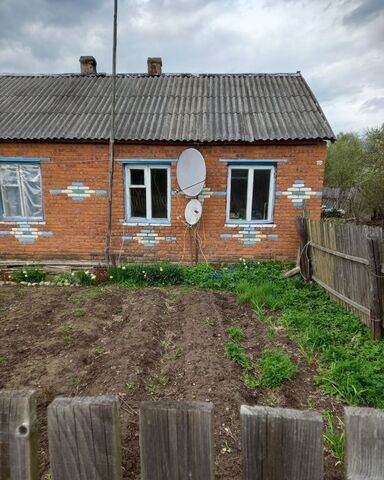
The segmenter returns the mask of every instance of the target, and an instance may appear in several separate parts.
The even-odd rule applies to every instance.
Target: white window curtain
[[[0,166],[0,191],[1,209],[3,218],[14,218],[37,219],[43,218],[41,179],[40,165],[36,164],[4,164]]]

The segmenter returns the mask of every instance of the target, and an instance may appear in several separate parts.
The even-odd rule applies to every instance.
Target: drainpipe
[[[115,114],[116,92],[116,59],[117,37],[117,14],[118,0],[114,0],[113,40],[112,55],[111,96],[110,127],[109,156],[108,188],[107,226],[106,231],[104,256],[106,265],[109,266],[111,262],[111,241],[112,219],[113,182],[114,170],[115,129]]]

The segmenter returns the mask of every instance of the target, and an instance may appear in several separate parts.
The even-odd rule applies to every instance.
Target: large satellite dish
[[[202,213],[202,205],[198,200],[194,199],[191,199],[187,204],[185,210],[185,216],[186,222],[190,225],[195,225],[200,220]]]
[[[191,197],[197,196],[202,190],[204,186],[206,177],[206,167],[204,159],[200,152],[193,148],[188,148],[182,152],[178,160],[176,174],[179,187],[184,194]]]

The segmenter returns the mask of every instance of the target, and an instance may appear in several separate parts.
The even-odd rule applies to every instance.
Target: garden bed
[[[37,390],[40,427],[40,454],[42,479],[48,468],[46,425],[46,407],[57,395],[84,395],[115,394],[120,396],[123,443],[124,479],[140,479],[138,427],[138,405],[142,400],[166,398],[210,401],[214,402],[217,479],[240,480],[239,409],[241,404],[260,404],[330,412],[334,415],[342,415],[342,405],[335,398],[322,393],[314,380],[318,372],[317,361],[309,358],[288,336],[279,322],[274,323],[259,311],[260,321],[249,303],[240,304],[236,295],[222,291],[184,287],[134,289],[112,284],[83,287],[4,285],[0,288],[0,388],[33,388]],[[262,386],[255,388],[245,385],[242,367],[225,355],[225,347],[231,340],[227,332],[232,325],[241,329],[241,345],[252,365],[256,366],[266,349],[285,353],[297,368],[291,379],[274,388]],[[340,465],[336,467],[334,457],[326,454],[326,480],[343,478]],[[222,275],[213,275],[211,287],[224,280]],[[253,373],[258,378],[257,368]]]

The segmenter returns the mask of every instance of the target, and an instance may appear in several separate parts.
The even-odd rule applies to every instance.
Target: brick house
[[[294,219],[305,210],[314,218],[319,218],[327,140],[334,140],[334,135],[317,101],[301,74],[161,74],[161,59],[148,59],[148,74],[119,74],[117,78],[116,131],[112,231],[112,253],[120,260],[153,260],[190,261],[193,250],[191,233],[184,220],[184,209],[188,200],[178,189],[175,172],[178,157],[187,148],[193,147],[203,154],[207,169],[205,186],[199,197],[203,204],[203,215],[198,225],[199,257],[212,262],[236,260],[240,257],[294,259],[297,254],[298,242]],[[0,255],[1,259],[85,259],[99,261],[103,258],[107,219],[108,155],[110,96],[111,76],[96,73],[96,61],[91,57],[81,57],[81,74],[37,75],[0,75]]]

